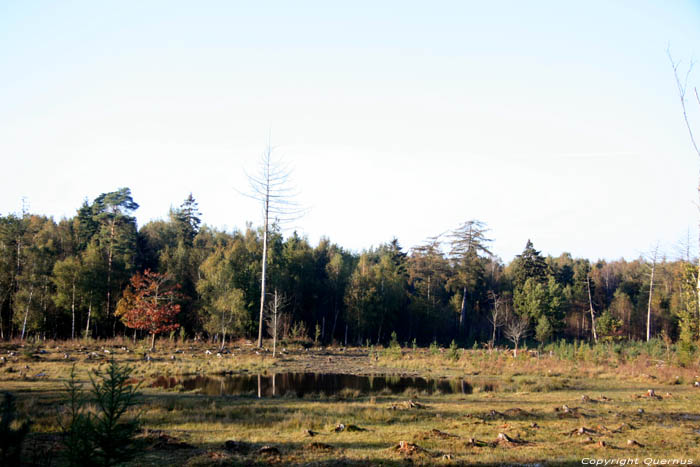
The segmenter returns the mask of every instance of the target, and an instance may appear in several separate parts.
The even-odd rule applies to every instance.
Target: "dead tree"
[[[679,75],[679,67],[681,62],[674,62],[669,47],[667,53],[672,66],[679,96],[684,122],[688,132],[692,147],[700,160],[700,149],[695,139],[693,129],[690,123],[686,107],[686,94],[688,90],[688,80],[693,68],[693,62],[690,63],[682,81]],[[700,309],[700,272],[697,277],[696,286],[696,291],[699,309]],[[700,97],[696,87],[693,87],[693,93],[697,103],[700,108]],[[698,202],[697,206],[700,214],[700,177],[699,175],[697,190],[698,192]],[[698,266],[700,271],[700,255],[698,255]],[[700,246],[700,227],[699,229],[698,243]],[[699,227],[700,225],[700,215],[699,216]]]
[[[281,331],[285,323],[285,320],[282,316],[282,310],[285,308],[289,301],[286,296],[275,289],[272,299],[268,304],[267,309],[267,316],[266,320],[268,328],[268,332],[273,338],[273,359],[276,355],[276,344]]]
[[[587,275],[587,287],[589,302],[589,306],[591,318],[591,325],[592,335],[596,344],[598,341],[596,328],[595,317],[595,312],[593,307],[591,290],[590,281],[590,275]]]
[[[504,325],[506,321],[505,306],[504,308],[503,298],[491,290],[487,293],[493,304],[488,317],[489,322],[492,324],[492,338],[490,344],[491,349],[495,345],[496,333],[498,328]]]
[[[654,278],[658,254],[659,245],[657,243],[651,253],[650,260],[651,264],[650,279],[649,291],[648,306],[647,314],[646,333],[646,341],[648,342],[651,337],[651,318],[652,302],[653,294]]]
[[[241,193],[261,203],[263,214],[263,240],[260,307],[259,318],[258,340],[257,345],[261,349],[266,293],[267,253],[268,236],[271,220],[278,226],[299,218],[305,212],[293,201],[297,193],[290,185],[291,169],[280,160],[273,157],[273,151],[268,141],[268,145],[261,157],[257,173],[253,175],[247,174],[250,185],[250,193]]]
[[[526,315],[515,315],[510,319],[505,328],[504,333],[507,339],[513,343],[515,347],[514,352],[514,357],[517,358],[517,353],[520,340],[528,336],[529,330],[529,317]]]

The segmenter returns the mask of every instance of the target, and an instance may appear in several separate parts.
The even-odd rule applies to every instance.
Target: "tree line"
[[[167,300],[175,323],[161,328],[187,337],[216,338],[257,337],[260,318],[263,245],[266,241],[267,295],[274,298],[264,317],[268,336],[313,340],[321,344],[385,344],[394,332],[399,342],[420,345],[455,341],[464,346],[478,344],[495,345],[528,337],[542,343],[558,339],[637,340],[655,337],[679,341],[690,350],[698,340],[700,316],[696,285],[698,268],[689,254],[676,260],[662,257],[593,262],[565,253],[556,257],[542,255],[528,239],[523,251],[507,264],[491,253],[488,226],[473,219],[445,234],[431,238],[407,251],[395,240],[357,253],[322,238],[315,246],[295,232],[285,237],[275,223],[264,229],[248,224],[244,229],[227,232],[201,224],[197,202],[191,194],[163,220],[151,221],[139,228],[133,215],[139,207],[126,187],[84,202],[73,217],[56,222],[50,217],[29,213],[0,215],[0,339],[107,337],[130,334],[140,318],[134,314],[138,285],[151,276],[163,288],[159,300]]]

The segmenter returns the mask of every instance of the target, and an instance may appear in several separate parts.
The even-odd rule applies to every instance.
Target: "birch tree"
[[[282,311],[288,304],[289,300],[284,294],[280,293],[276,288],[273,295],[272,293],[272,300],[268,303],[267,310],[268,308],[266,320],[268,328],[268,333],[273,337],[273,359],[276,355],[276,345],[283,326],[285,322]]]
[[[259,202],[262,208],[263,222],[263,245],[261,265],[261,290],[257,347],[262,348],[262,340],[267,283],[268,239],[271,224],[281,225],[299,218],[304,212],[294,200],[297,194],[296,190],[290,185],[291,170],[281,159],[273,157],[273,150],[269,143],[260,160],[256,174],[247,174],[251,192],[242,194]]]
[[[658,257],[658,251],[659,247],[658,242],[651,252],[649,260],[650,264],[650,271],[649,292],[647,313],[646,330],[646,341],[649,341],[651,338],[651,321],[652,303],[654,283],[654,279],[655,273]]]
[[[681,106],[684,121],[693,150],[700,161],[700,148],[697,143],[694,134],[693,128],[690,122],[686,105],[686,96],[688,92],[688,80],[691,74],[693,67],[692,61],[688,66],[684,77],[679,76],[681,62],[674,61],[669,48],[667,52],[673,71]],[[699,175],[697,188],[698,194],[698,224],[699,228],[698,235],[698,243],[700,247],[700,173]],[[696,299],[698,303],[698,309],[700,309],[700,274],[698,274],[696,284]],[[697,87],[693,86],[691,91],[700,110],[700,97],[698,93]],[[700,255],[698,255],[698,266],[700,269]]]

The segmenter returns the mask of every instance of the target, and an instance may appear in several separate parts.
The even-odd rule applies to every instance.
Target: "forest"
[[[279,227],[271,224],[268,241],[266,294],[284,298],[274,323],[266,318],[265,336],[277,329],[280,337],[331,345],[387,345],[391,339],[407,346],[447,345],[453,341],[463,347],[517,344],[526,339],[535,345],[560,340],[615,341],[661,339],[678,342],[685,351],[693,353],[700,329],[696,286],[697,267],[688,250],[671,260],[657,250],[634,260],[594,261],[565,253],[556,257],[544,255],[524,236],[524,250],[507,264],[491,253],[492,233],[484,222],[469,219],[452,231],[426,240],[424,244],[405,250],[396,239],[360,252],[352,252],[324,237],[315,246],[295,231],[285,237]],[[128,337],[171,336],[216,340],[257,336],[261,292],[262,230],[249,222],[244,229],[228,232],[202,224],[197,202],[191,194],[163,220],[152,220],[139,228],[133,215],[139,206],[127,187],[84,201],[72,218],[58,220],[28,212],[0,216],[0,339],[48,339]],[[128,314],[138,293],[137,282],[149,277],[156,278],[171,307],[169,324],[150,329]]]

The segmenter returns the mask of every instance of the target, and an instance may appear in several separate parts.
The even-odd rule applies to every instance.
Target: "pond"
[[[330,396],[348,392],[359,395],[386,394],[400,394],[407,390],[414,390],[419,393],[472,394],[472,386],[464,379],[431,379],[391,375],[378,375],[364,376],[330,373],[278,373],[274,374],[211,376],[199,376],[184,378],[159,376],[151,386],[167,389],[179,389],[183,391],[197,390],[198,393],[208,395],[250,395],[260,397],[284,396],[292,394],[302,398],[308,394],[322,394]]]

